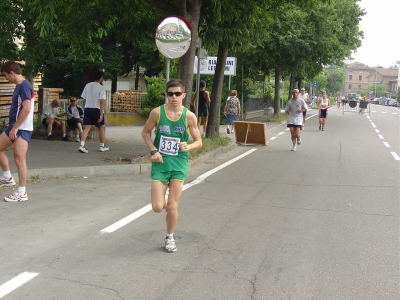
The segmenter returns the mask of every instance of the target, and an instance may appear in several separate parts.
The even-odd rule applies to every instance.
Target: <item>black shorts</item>
[[[320,116],[318,117],[322,118],[326,118],[327,116],[327,109],[321,109],[320,114]]]
[[[201,105],[203,106],[199,106],[198,111],[198,117],[205,116],[203,117],[208,117],[208,106],[206,105]]]
[[[290,128],[292,127],[297,128],[301,128],[302,126],[302,125],[288,124],[287,123],[287,127]]]
[[[47,126],[48,126],[46,121],[47,119],[46,118],[42,120],[42,124],[47,128]],[[52,128],[57,128],[58,124],[57,126],[57,123],[54,122]]]
[[[303,111],[303,115],[305,118],[306,115],[306,111]]]
[[[68,119],[67,122],[68,126],[72,128],[77,128],[77,124],[82,122],[80,122],[80,119],[76,118],[72,118],[74,119]]]
[[[104,121],[104,115],[102,120],[99,124],[98,120],[100,117],[100,109],[96,108],[85,108],[84,113],[83,125],[93,125],[97,127],[103,126],[105,124]]]

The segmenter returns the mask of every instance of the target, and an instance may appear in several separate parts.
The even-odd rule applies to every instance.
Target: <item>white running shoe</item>
[[[80,146],[78,150],[79,152],[84,153],[88,153],[88,151],[85,146]]]
[[[295,144],[293,144],[293,146],[291,150],[292,151],[296,151],[297,145]]]
[[[6,202],[10,202],[27,201],[28,199],[28,197],[26,192],[24,193],[20,193],[17,191],[15,192],[9,196],[8,197],[4,197],[4,199]]]
[[[16,184],[15,181],[12,176],[9,178],[8,179],[3,177],[2,175],[0,178],[0,187],[7,186],[14,186]]]
[[[104,152],[109,151],[109,147],[108,147],[104,145],[105,146],[100,146],[99,150],[100,152]]]
[[[169,253],[177,251],[177,249],[174,238],[172,237],[170,238],[166,237],[165,240],[165,252],[168,252]]]
[[[80,142],[80,137],[78,136],[76,136],[75,139],[76,142]]]
[[[297,144],[300,145],[301,143],[301,137],[297,138]]]

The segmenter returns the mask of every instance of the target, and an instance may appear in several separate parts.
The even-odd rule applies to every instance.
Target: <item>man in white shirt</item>
[[[286,103],[285,111],[288,115],[287,122],[287,126],[291,133],[291,138],[293,145],[291,151],[296,151],[297,146],[301,144],[300,129],[302,125],[303,119],[302,114],[307,111],[307,106],[305,102],[298,97],[299,91],[298,89],[292,89],[292,98]],[[297,145],[296,144],[297,141]]]
[[[94,75],[94,81],[86,85],[82,93],[81,97],[85,100],[85,104],[83,124],[85,126],[81,136],[80,146],[78,150],[82,153],[89,153],[85,146],[85,141],[90,130],[93,125],[97,127],[99,132],[100,147],[99,151],[104,152],[109,150],[109,147],[105,146],[105,134],[104,111],[106,95],[104,87],[100,84],[103,80],[104,73],[101,71],[96,71]]]
[[[68,112],[60,113],[58,108],[60,104],[59,100],[55,99],[50,103],[46,104],[43,108],[42,115],[42,123],[47,129],[47,140],[54,141],[54,139],[52,135],[52,131],[53,127],[60,127],[62,132],[62,140],[65,141],[70,141],[66,134],[66,125],[64,121],[57,118],[59,117],[66,116]]]

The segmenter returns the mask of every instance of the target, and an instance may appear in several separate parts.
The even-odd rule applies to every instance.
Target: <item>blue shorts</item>
[[[97,127],[103,126],[105,124],[104,121],[104,114],[102,120],[99,124],[98,120],[100,117],[100,109],[96,108],[85,108],[84,113],[83,125],[93,125]]]
[[[227,125],[233,125],[233,120],[234,122],[237,118],[237,115],[233,114],[227,114],[226,117],[226,121]]]
[[[33,131],[22,130],[18,130],[17,133],[17,138],[20,137],[21,137],[29,143],[32,135]],[[4,132],[9,138],[9,133],[12,128],[12,126],[10,126],[6,128]],[[16,140],[12,140],[13,143]]]

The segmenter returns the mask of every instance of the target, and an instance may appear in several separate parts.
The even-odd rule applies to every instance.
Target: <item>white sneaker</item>
[[[26,192],[24,193],[20,193],[17,191],[15,192],[9,196],[8,197],[4,197],[4,199],[6,202],[10,202],[27,201],[28,199],[28,197]]]
[[[99,150],[100,152],[104,152],[109,151],[109,147],[108,147],[104,145],[105,146],[100,146]]]
[[[165,240],[165,252],[168,252],[169,253],[177,251],[177,249],[174,238],[172,237],[170,238],[166,237]]]
[[[297,144],[300,145],[301,143],[301,138],[299,138],[301,137],[297,138]]]
[[[3,177],[2,175],[0,178],[0,187],[7,186],[14,186],[16,184],[15,181],[12,176],[9,178],[8,179]]]
[[[80,146],[78,150],[79,152],[84,153],[88,153],[88,151],[85,146]]]
[[[76,142],[80,142],[80,137],[78,136],[76,136],[75,139]]]
[[[297,145],[295,144],[293,144],[293,146],[291,150],[292,151],[296,151]]]

